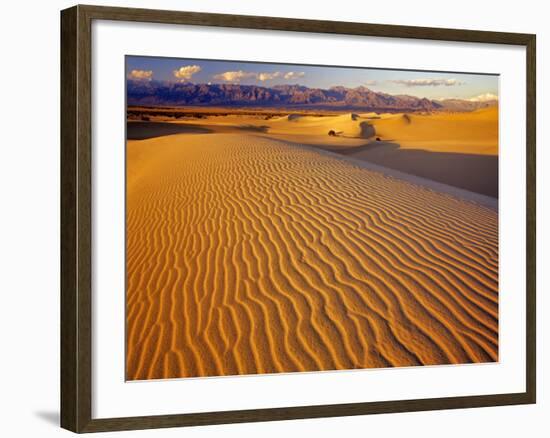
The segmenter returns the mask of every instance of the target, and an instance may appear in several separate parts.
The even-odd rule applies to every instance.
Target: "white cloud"
[[[378,81],[376,80],[368,80],[364,82],[364,85],[367,86],[373,86],[378,84]]]
[[[183,66],[178,69],[173,71],[173,75],[182,82],[191,80],[192,76],[197,73],[201,71],[202,69],[200,66],[196,65],[186,65],[188,66]]]
[[[287,80],[292,80],[304,77],[305,76],[305,72],[292,72],[292,71],[284,74],[284,79]]]
[[[129,77],[129,78],[137,80],[151,80],[153,75],[153,71],[151,70],[137,70],[135,69],[130,72]]]
[[[272,80],[281,76],[282,73],[277,71],[278,72],[268,73],[259,73],[257,74],[257,78],[258,80],[263,82],[264,81]]]
[[[278,71],[272,72],[248,72],[240,70],[238,71],[229,71],[217,74],[213,76],[213,79],[228,82],[238,83],[242,80],[251,79],[263,82],[272,80],[278,78],[283,78],[286,80],[291,80],[303,77],[306,73],[302,72],[286,72],[286,73]]]
[[[396,84],[403,85],[408,87],[421,86],[451,86],[462,85],[465,83],[453,78],[452,79],[432,78],[428,78],[424,79],[420,79],[400,80],[390,80],[388,81]]]
[[[474,102],[483,102],[495,100],[498,100],[498,96],[494,94],[490,93],[484,93],[469,99],[467,100]]]
[[[241,70],[237,71],[229,71],[222,73],[217,74],[213,76],[214,79],[223,81],[228,82],[239,82],[244,79],[256,78],[257,73],[251,72],[247,72]]]

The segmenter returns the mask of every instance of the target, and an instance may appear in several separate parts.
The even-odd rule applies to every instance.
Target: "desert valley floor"
[[[213,121],[159,122],[156,135],[148,135],[148,122],[135,122],[127,146],[127,380],[169,378],[483,362],[498,361],[498,201],[482,185],[476,194],[457,184],[452,187],[403,173],[403,168],[386,169],[383,155],[369,163],[360,156],[368,153],[359,116],[349,114],[319,121],[313,118],[245,121],[228,117]],[[378,119],[382,144],[396,143],[403,149],[419,150],[421,130],[426,130],[420,115],[406,118],[401,115]],[[496,147],[474,123],[469,139],[457,138],[462,153],[496,157]],[[455,152],[456,146],[435,141],[423,149],[436,154]],[[292,130],[292,123],[304,123],[311,135],[307,138]],[[339,136],[327,142],[327,128],[335,126]],[[416,121],[420,135],[406,129]],[[492,116],[480,112],[480,125]],[[474,172],[467,180],[484,180]]]

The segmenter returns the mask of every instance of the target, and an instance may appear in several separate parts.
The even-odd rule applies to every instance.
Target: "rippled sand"
[[[251,133],[223,134],[181,134],[127,142],[127,376],[129,380],[423,365],[498,361],[498,214],[494,209],[377,172],[344,157]]]

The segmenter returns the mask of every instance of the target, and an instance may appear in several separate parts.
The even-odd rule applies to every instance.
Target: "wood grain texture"
[[[62,11],[61,30],[61,325],[61,423],[64,428],[77,432],[90,432],[168,427],[339,416],[534,403],[536,382],[535,317],[536,303],[535,280],[535,142],[536,133],[535,70],[536,46],[535,35],[480,31],[291,19],[285,18],[244,16],[89,6],[78,6]],[[527,48],[527,209],[527,321],[527,392],[509,394],[363,403],[191,414],[103,419],[92,419],[91,412],[91,187],[91,22],[96,19],[150,22],[340,34],[520,45]]]
[[[91,221],[91,145],[90,38],[91,23],[83,16],[79,7],[74,7],[63,12],[61,17],[62,59],[61,70],[61,271],[61,426],[77,432],[83,429],[91,420]]]
[[[61,361],[61,392],[60,396],[61,412],[61,423],[62,427],[72,430],[78,429],[76,408],[78,404],[77,396],[78,392],[77,353],[78,349],[77,336],[78,332],[77,305],[77,271],[75,262],[77,258],[77,237],[76,204],[77,189],[76,184],[76,137],[77,133],[76,106],[76,12],[76,8],[72,8],[63,13],[61,19],[61,140],[61,226],[60,230],[61,238],[60,252],[61,256],[61,342],[60,347]]]

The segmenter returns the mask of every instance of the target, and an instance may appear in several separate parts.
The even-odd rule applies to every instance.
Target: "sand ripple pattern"
[[[127,211],[127,376],[129,380],[268,373],[483,362],[498,361],[498,215],[493,210],[369,170],[329,154],[252,135],[220,134],[187,135],[128,142]]]

